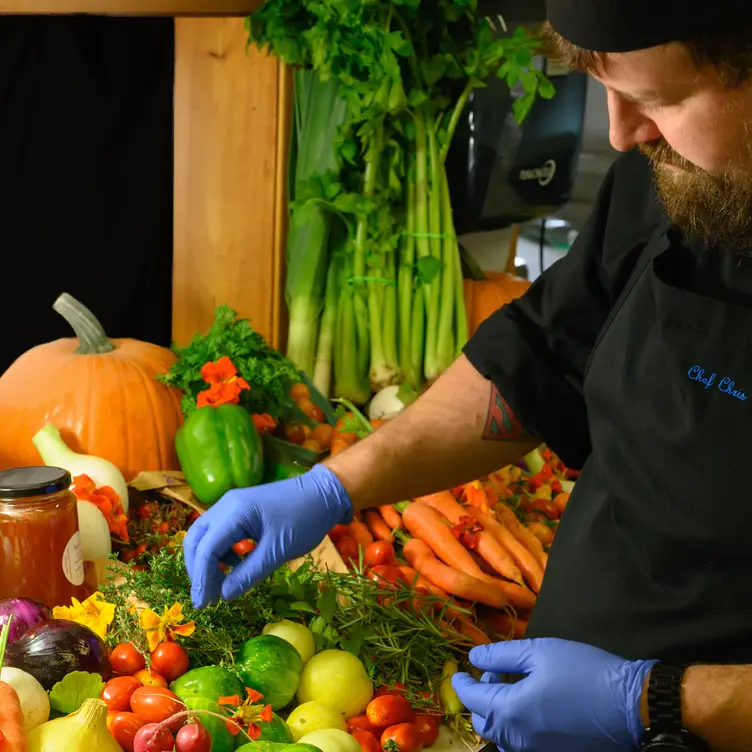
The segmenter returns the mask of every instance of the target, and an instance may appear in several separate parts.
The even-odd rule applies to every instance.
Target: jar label
[[[84,580],[84,568],[82,552],[82,548],[80,532],[76,531],[70,539],[63,553],[62,564],[64,573],[67,579],[75,586],[79,586],[83,584]]]

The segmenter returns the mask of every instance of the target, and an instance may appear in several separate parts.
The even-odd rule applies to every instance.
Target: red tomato
[[[367,577],[376,581],[383,587],[388,587],[397,585],[399,581],[404,579],[398,567],[384,564],[371,567]]]
[[[421,752],[424,745],[421,733],[416,725],[409,723],[401,723],[388,727],[382,734],[380,740],[382,749],[386,749],[389,742],[393,742],[397,745],[398,752]]]
[[[560,515],[563,513],[569,501],[570,495],[569,493],[560,493],[554,498],[553,503]]]
[[[160,723],[184,709],[184,705],[174,693],[167,689],[160,687],[151,687],[143,686],[134,692],[131,698],[131,709],[144,720],[151,723]]]
[[[304,383],[300,382],[293,385],[290,391],[290,395],[295,401],[299,402],[302,400],[310,398],[310,390],[308,386]]]
[[[428,746],[437,741],[439,734],[439,716],[423,714],[417,714],[414,724],[418,729],[422,738],[424,746]]]
[[[110,660],[113,671],[117,674],[129,676],[133,676],[137,672],[145,668],[145,658],[135,647],[132,643],[122,643],[114,648],[110,656]]]
[[[297,423],[289,423],[284,425],[283,430],[284,438],[292,443],[300,445],[307,439],[311,431],[309,427],[305,425]]]
[[[356,730],[351,732],[351,736],[360,744],[362,752],[380,752],[381,749],[380,744],[376,737],[371,733],[361,730]]]
[[[386,565],[393,566],[396,562],[396,558],[393,546],[388,542],[379,540],[374,542],[367,546],[365,550],[364,561],[366,566],[371,567],[382,565]]]
[[[339,539],[335,545],[343,560],[348,566],[359,560],[359,547],[353,538],[348,535],[344,535]]]
[[[143,686],[166,688],[168,687],[168,683],[163,676],[156,672],[144,669],[142,669],[134,674],[134,678],[138,679]]]
[[[383,686],[377,689],[374,694],[374,698],[385,695],[402,696],[407,692],[407,685],[398,682],[389,686]]]
[[[256,548],[256,543],[250,539],[246,539],[233,544],[232,549],[235,554],[242,557],[252,552]]]
[[[184,649],[176,643],[167,641],[159,645],[155,651],[151,654],[152,668],[169,682],[173,681],[187,672],[189,664],[189,659]]]
[[[107,727],[114,739],[122,748],[126,752],[134,752],[134,742],[135,736],[140,729],[145,725],[146,721],[134,713],[130,712],[108,712]]]
[[[372,734],[376,739],[380,734],[382,729],[373,725],[368,718],[366,714],[355,716],[347,720],[347,730],[351,735],[356,731],[363,731]]]
[[[132,695],[138,688],[142,686],[141,682],[133,677],[127,676],[121,676],[109,680],[105,685],[101,693],[100,697],[107,705],[109,711],[115,711],[124,712],[130,710],[130,700]]]
[[[404,723],[410,723],[415,719],[415,714],[409,701],[405,697],[390,695],[383,695],[372,700],[367,706],[366,713],[369,721],[375,726],[383,728]]]
[[[175,741],[171,731],[162,728],[156,737],[154,732],[158,727],[156,723],[151,723],[142,727],[137,733],[134,742],[134,746],[139,750],[149,750],[150,752],[160,750],[163,752],[170,752],[174,749]]]
[[[348,535],[349,537],[349,529],[347,525],[337,524],[327,533],[332,542],[336,544],[343,536]]]

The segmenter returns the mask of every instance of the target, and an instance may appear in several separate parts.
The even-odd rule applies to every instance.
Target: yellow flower
[[[149,650],[153,652],[162,643],[166,641],[174,641],[176,635],[187,637],[195,632],[195,623],[191,621],[181,624],[184,618],[182,611],[182,604],[176,603],[167,610],[166,606],[161,617],[150,609],[143,609],[139,614],[139,624],[146,632]]]
[[[96,592],[81,603],[74,596],[71,606],[58,606],[53,608],[53,618],[70,620],[88,627],[103,639],[106,637],[108,627],[113,622],[116,606],[105,601],[102,592]]]

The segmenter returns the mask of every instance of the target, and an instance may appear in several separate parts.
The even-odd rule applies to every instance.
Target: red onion
[[[35,600],[22,598],[7,598],[0,601],[0,630],[6,625],[12,614],[13,618],[8,635],[8,644],[12,643],[30,629],[53,618],[51,612],[43,603]]]

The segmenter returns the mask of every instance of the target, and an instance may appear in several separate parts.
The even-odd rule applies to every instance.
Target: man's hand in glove
[[[539,639],[506,642],[474,648],[470,654],[471,664],[486,672],[480,682],[461,672],[453,677],[453,685],[464,705],[471,711],[474,728],[484,739],[495,742],[503,752],[602,752],[637,749],[644,729],[639,713],[644,682],[655,661],[627,661],[591,646],[555,639]],[[526,676],[515,684],[504,684],[498,675],[506,673]]]
[[[323,465],[316,465],[312,470],[301,476],[271,484],[229,491],[190,527],[184,541],[186,566],[192,583],[192,599],[195,607],[201,608],[218,601],[220,596],[227,600],[234,600],[291,559],[304,555],[314,549],[334,525],[352,521],[352,505],[345,489],[334,474]],[[232,552],[233,543],[250,538],[258,543],[255,550],[241,561]],[[232,572],[226,577],[220,569],[220,563],[233,566]]]

